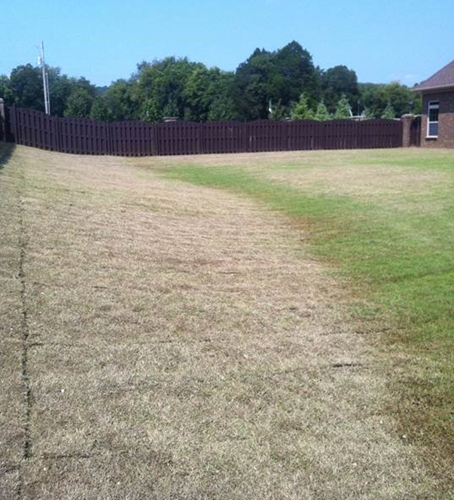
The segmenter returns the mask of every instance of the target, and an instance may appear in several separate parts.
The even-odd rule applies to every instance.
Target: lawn
[[[0,357],[2,389],[0,396],[0,499],[154,498],[159,499],[356,499],[447,498],[451,489],[453,337],[453,282],[452,268],[454,156],[452,152],[415,150],[304,152],[267,154],[158,158],[79,157],[18,147],[4,156],[0,173]]]
[[[396,382],[402,385],[402,401],[398,408],[406,434],[434,448],[444,448],[445,456],[454,456],[454,155],[451,151],[424,151],[416,150],[319,153],[306,154],[304,160],[284,163],[270,159],[267,163],[252,161],[206,167],[184,165],[164,171],[168,177],[187,181],[194,184],[228,190],[259,201],[288,216],[308,233],[309,245],[313,253],[332,266],[333,270],[348,280],[353,296],[367,298],[367,304],[352,301],[357,317],[386,324],[387,332],[383,343],[385,350],[396,344],[415,359],[415,365]]]

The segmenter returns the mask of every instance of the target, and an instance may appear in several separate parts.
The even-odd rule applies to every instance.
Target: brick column
[[[410,147],[411,145],[411,126],[415,117],[413,114],[406,114],[401,117],[401,119],[403,126],[403,133],[402,146],[405,147]]]

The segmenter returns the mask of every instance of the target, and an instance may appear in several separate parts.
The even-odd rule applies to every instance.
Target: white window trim
[[[439,118],[437,122],[431,121],[430,120],[430,113],[431,109],[437,109],[439,112],[439,101],[429,101],[428,105],[427,122],[426,138],[431,139],[437,139],[438,137],[438,132],[437,135],[430,135],[429,131],[430,129],[430,124],[435,123],[439,124]]]

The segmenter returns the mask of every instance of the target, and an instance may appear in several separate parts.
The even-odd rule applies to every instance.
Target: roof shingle
[[[448,64],[433,75],[432,76],[413,88],[413,90],[418,91],[428,90],[449,87],[454,87],[454,60]]]

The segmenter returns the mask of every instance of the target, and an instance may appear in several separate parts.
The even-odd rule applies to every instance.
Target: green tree
[[[169,100],[166,104],[163,109],[163,117],[180,117],[181,113],[177,103],[176,100]]]
[[[324,101],[329,111],[334,112],[340,99],[345,96],[350,103],[356,103],[359,98],[359,92],[356,72],[342,65],[339,65],[322,72],[321,75],[321,80],[323,96]]]
[[[94,102],[91,112],[92,119],[98,119],[111,122],[139,118],[140,111],[132,96],[133,88],[132,83],[125,80],[118,80],[110,85],[102,94],[97,96]]]
[[[359,83],[358,86],[360,95],[360,99],[363,111],[367,108],[372,116],[375,117],[377,112],[376,100],[376,96],[378,89],[384,86],[383,84],[365,83]],[[380,116],[384,108],[379,111],[378,117]]]
[[[2,77],[0,84],[0,96],[2,93],[7,104],[16,106],[44,111],[43,85],[41,68],[29,64],[18,66],[12,70],[10,78]],[[83,78],[76,79],[61,74],[61,69],[47,66],[46,68],[48,75],[51,106],[51,114],[57,116],[63,116],[70,96],[77,88],[85,88],[93,97],[96,93],[96,88],[87,80]]]
[[[346,97],[342,96],[340,100],[338,101],[335,112],[334,117],[336,119],[342,119],[351,118],[352,114],[350,105]]]
[[[12,97],[12,103],[19,107],[34,109],[44,111],[43,83],[40,69],[29,64],[15,67],[12,71],[9,80],[9,86]]]
[[[393,119],[396,117],[396,113],[390,101],[389,101],[381,116],[381,118],[388,119]]]
[[[224,119],[232,118],[235,114],[233,101],[231,97],[231,91],[234,77],[233,73],[228,72],[224,72],[217,68],[208,69],[203,65],[198,65],[191,73],[187,81],[183,92],[183,96],[185,101],[185,119],[196,121],[205,121],[209,119],[220,119],[219,116],[224,116]]]
[[[237,69],[236,76],[235,94],[234,98],[241,117],[247,120],[262,118],[266,118],[268,114],[268,100],[273,97],[269,95],[269,81],[272,77],[273,69],[272,57],[270,53],[264,50],[257,49],[246,62],[242,63]]]
[[[6,105],[8,106],[12,105],[14,101],[12,91],[10,85],[10,79],[5,75],[0,75],[0,98],[3,98]]]
[[[321,101],[317,106],[316,112],[314,118],[318,121],[326,121],[331,119],[331,116],[328,111],[323,101]]]
[[[287,107],[297,100],[304,90],[311,105],[315,104],[320,95],[320,88],[319,75],[313,64],[311,54],[296,42],[292,42],[281,49],[271,52],[258,48],[244,63],[240,64],[236,71],[236,80],[234,98],[237,110],[243,119],[249,119],[268,118],[268,104],[270,99],[274,102],[281,101],[282,106]]]
[[[294,107],[292,111],[292,115],[291,115],[294,120],[310,120],[314,119],[314,114],[312,109],[310,108],[307,95],[304,92],[300,97],[297,103]]]
[[[149,122],[155,122],[160,120],[164,116],[162,111],[158,110],[156,101],[150,98],[145,100],[141,106],[139,118],[144,121]]]
[[[389,102],[394,109],[396,116],[401,116],[410,111],[410,102],[413,102],[413,112],[417,114],[421,113],[422,109],[422,103],[421,96],[417,95],[411,91],[408,87],[397,82],[392,82],[389,84],[375,84],[367,83],[359,85],[360,93],[360,99],[363,106],[368,108],[373,115],[379,117],[383,114]]]
[[[55,116],[64,116],[64,111],[69,97],[76,86],[77,79],[70,78],[66,75],[60,75],[60,68],[48,68],[49,80],[49,92],[51,104],[51,114]]]
[[[237,120],[238,116],[235,110],[235,106],[234,102],[232,98],[227,96],[221,96],[221,97],[213,101],[210,107],[208,114],[208,121]]]
[[[283,120],[291,116],[291,112],[288,107],[283,105],[281,100],[279,100],[276,104],[272,105],[271,111],[269,114],[269,119],[274,120],[278,121]]]
[[[90,118],[95,120],[102,121],[109,121],[109,111],[105,99],[101,96],[97,96],[94,101],[90,111]]]
[[[183,96],[185,100],[185,111],[184,115],[186,120],[201,121],[207,120],[208,115],[211,103],[213,99],[213,90],[215,77],[214,73],[209,70],[204,66],[201,66],[194,69],[189,76],[183,91]]]
[[[311,106],[315,104],[320,97],[320,89],[321,85],[319,72],[314,66],[311,54],[298,43],[293,41],[275,52],[276,68],[279,78],[278,82],[280,85],[276,89],[279,98],[282,99],[282,103],[285,107],[298,100],[303,90],[307,95]]]
[[[366,119],[372,119],[376,117],[374,115],[369,108],[364,108],[362,112],[361,116]]]
[[[235,83],[235,73],[216,70],[220,72],[211,91],[212,93],[207,119],[211,121],[220,120],[234,120],[239,118],[239,117],[233,96],[233,91]]]
[[[64,117],[79,118],[89,118],[91,111],[94,101],[94,96],[87,88],[81,87],[75,87],[72,91],[67,101],[64,112]]]
[[[202,64],[189,62],[187,58],[179,59],[173,57],[169,57],[162,60],[150,63],[144,62],[138,65],[138,72],[133,78],[132,98],[143,115],[143,102],[148,101],[147,107],[152,106],[157,119],[161,119],[164,116],[175,116],[181,118],[185,117],[186,101],[184,91],[192,72],[197,68],[203,68]]]

